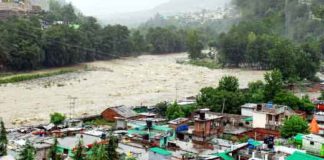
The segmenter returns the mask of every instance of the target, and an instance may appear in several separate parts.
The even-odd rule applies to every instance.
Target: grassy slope
[[[80,66],[76,66],[60,68],[52,69],[48,69],[37,71],[30,72],[16,73],[0,73],[0,84],[14,83],[19,82],[31,80],[35,79],[49,77],[64,74],[78,71],[82,68],[81,65]]]

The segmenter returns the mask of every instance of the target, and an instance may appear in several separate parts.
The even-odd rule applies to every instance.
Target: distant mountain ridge
[[[98,16],[98,17],[102,23],[107,24],[120,24],[130,26],[136,26],[146,21],[157,14],[158,13],[164,16],[170,16],[181,13],[190,12],[194,12],[204,10],[202,9],[213,10],[218,8],[222,8],[229,4],[231,0],[171,0],[158,6],[150,10],[129,13],[110,15],[106,15]]]
[[[199,11],[204,9],[211,10],[215,9],[218,7],[223,7],[231,1],[229,0],[172,0],[168,2],[160,5],[154,8],[154,10],[156,10],[162,13],[171,13],[188,12],[192,12]]]

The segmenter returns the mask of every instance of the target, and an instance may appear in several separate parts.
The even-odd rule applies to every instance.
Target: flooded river
[[[207,68],[188,65],[177,64],[175,60],[184,58],[188,55],[183,54],[155,55],[146,55],[135,58],[129,58],[107,61],[100,61],[84,64],[87,66],[84,71],[45,78],[13,84],[8,84],[4,86],[0,86],[0,115],[5,121],[8,127],[18,126],[42,123],[48,122],[49,114],[55,112],[60,112],[69,115],[76,116],[98,114],[102,112],[106,107],[118,105],[125,105],[129,106],[140,105],[152,105],[161,101],[179,99],[184,97],[196,95],[202,87],[211,86],[216,87],[221,77],[225,75],[232,75],[239,78],[241,87],[246,87],[248,82],[263,79],[264,72],[260,71],[251,71],[235,69],[223,69],[211,70]],[[73,105],[73,97],[75,97],[75,105]],[[74,109],[69,106],[75,106]]]

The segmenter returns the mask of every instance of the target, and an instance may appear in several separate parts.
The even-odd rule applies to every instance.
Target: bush
[[[58,112],[51,114],[50,117],[50,122],[56,125],[62,124],[65,119],[66,119],[65,115],[64,115],[60,113],[56,113]]]

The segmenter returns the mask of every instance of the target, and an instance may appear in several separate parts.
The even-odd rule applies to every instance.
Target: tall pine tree
[[[118,160],[119,158],[119,156],[116,150],[118,146],[118,141],[117,137],[113,136],[110,132],[110,134],[107,147],[108,159],[109,160]]]
[[[50,149],[48,157],[50,160],[60,160],[60,156],[58,155],[56,151],[58,143],[57,139],[55,137],[54,142],[54,143]]]
[[[78,145],[77,144],[76,149],[74,153],[73,159],[76,160],[84,160],[85,159],[84,156],[84,149],[82,140],[80,138]]]
[[[4,123],[5,122],[1,121],[0,126],[0,156],[4,156],[7,155],[7,146],[8,142],[7,135]]]
[[[30,141],[27,140],[26,144],[23,147],[23,148],[19,154],[19,159],[17,160],[36,160],[35,158],[36,150],[30,142]]]

